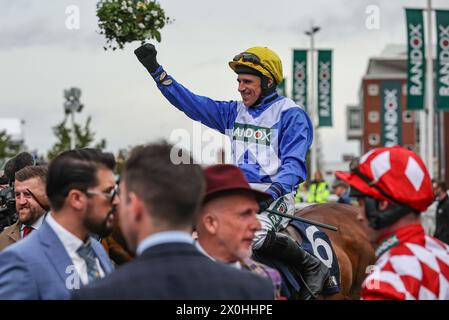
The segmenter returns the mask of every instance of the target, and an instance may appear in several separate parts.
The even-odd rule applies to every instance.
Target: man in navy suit
[[[204,179],[201,167],[193,163],[192,158],[184,151],[163,142],[138,148],[134,150],[126,164],[120,187],[120,205],[119,216],[122,230],[130,249],[137,253],[136,259],[123,266],[110,275],[86,287],[74,292],[74,299],[173,299],[177,300],[196,299],[274,299],[273,287],[270,281],[246,271],[238,270],[219,262],[214,262],[197,250],[191,237],[192,225],[201,204],[204,191]],[[179,155],[188,162],[179,164]]]
[[[113,271],[113,267],[101,244],[89,234],[96,234],[104,237],[112,227],[113,215],[119,200],[116,196],[117,188],[113,173],[115,162],[113,155],[92,149],[81,149],[64,152],[51,162],[48,173],[46,191],[52,210],[47,216],[41,228],[23,240],[9,247],[0,254],[0,299],[66,299],[70,297],[70,291],[92,282]]]

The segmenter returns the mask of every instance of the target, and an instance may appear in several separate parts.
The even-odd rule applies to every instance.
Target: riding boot
[[[274,259],[278,259],[299,271],[307,290],[311,296],[306,298],[316,298],[321,292],[326,281],[330,275],[329,269],[319,259],[305,251],[298,243],[289,236],[285,234],[272,231],[269,231],[265,240],[260,249],[256,250],[257,254]],[[309,294],[302,290],[302,296],[305,297]]]

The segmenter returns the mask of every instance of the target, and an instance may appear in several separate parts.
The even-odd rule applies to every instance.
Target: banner
[[[435,98],[436,104],[436,110],[443,111],[449,111],[449,10],[436,10],[437,45],[436,81],[436,94]]]
[[[286,95],[286,78],[283,78],[282,82],[276,87],[277,93],[278,95],[283,96],[285,97]]]
[[[401,81],[382,81],[380,86],[381,88],[381,145],[388,147],[402,144],[402,130],[401,126],[402,122],[401,95]]]
[[[421,9],[406,9],[407,33],[407,42],[408,46],[407,55],[408,59],[407,84],[407,104],[406,108],[409,110],[424,110],[424,97],[426,74],[425,47],[424,33],[423,12]]]
[[[332,50],[319,50],[318,53],[318,97],[317,101],[318,119],[318,127],[332,127]]]
[[[299,50],[295,49],[293,52],[293,75],[292,94],[292,98],[298,105],[303,107],[307,112],[307,50]]]

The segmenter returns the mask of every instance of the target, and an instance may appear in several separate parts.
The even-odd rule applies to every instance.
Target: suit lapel
[[[62,243],[56,234],[45,220],[38,233],[40,240],[43,245],[44,251],[49,261],[53,265],[61,279],[65,282],[67,278],[75,272],[75,269],[68,269],[69,266],[73,266],[73,262],[69,256]]]

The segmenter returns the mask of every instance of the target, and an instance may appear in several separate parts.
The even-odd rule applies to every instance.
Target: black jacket
[[[434,236],[438,239],[448,244],[449,244],[449,196],[446,196],[443,200],[438,202],[438,204],[436,214],[436,228]]]
[[[193,245],[184,243],[167,243],[148,248],[134,260],[120,267],[114,272],[108,276],[95,282],[88,286],[74,291],[71,299],[123,299],[192,300],[247,299],[268,300],[274,298],[273,294],[274,290],[270,281],[247,271],[235,269],[222,263],[213,261],[198,251]]]

